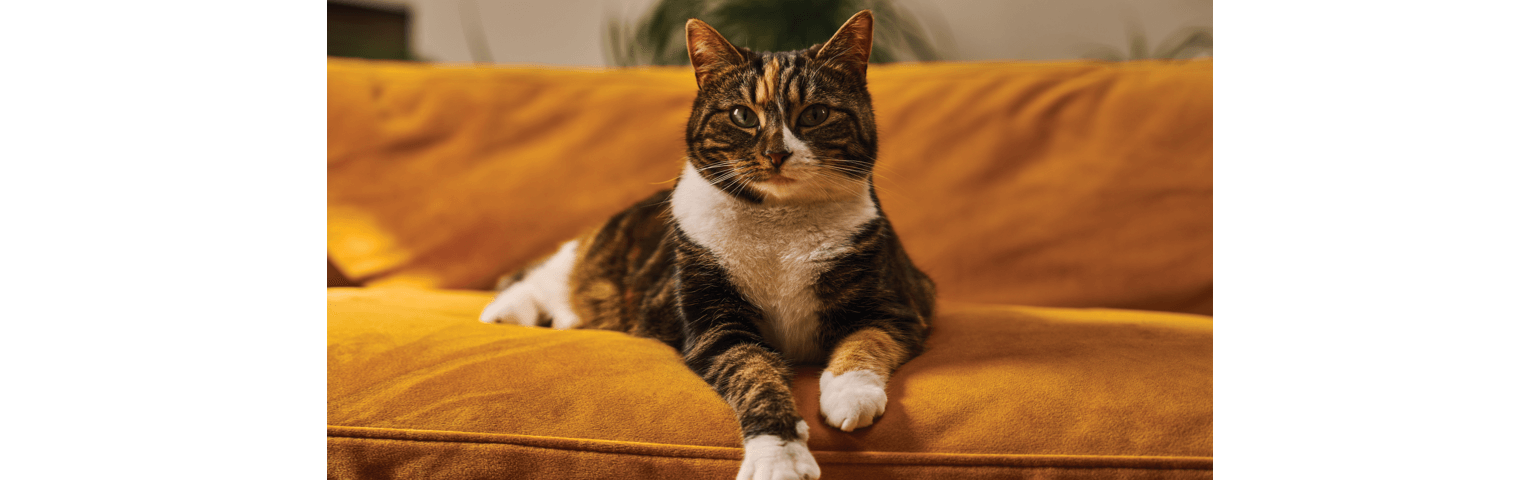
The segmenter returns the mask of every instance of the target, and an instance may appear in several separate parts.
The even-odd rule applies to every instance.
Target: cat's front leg
[[[764,313],[735,292],[722,268],[704,261],[705,256],[687,246],[680,250],[685,253],[676,293],[684,336],[681,354],[686,365],[705,380],[729,405],[738,419],[745,446],[744,459],[737,476],[737,480],[819,479],[821,472],[807,445],[808,426],[797,411],[791,389],[791,371],[785,360],[768,346],[755,323]]]
[[[818,479],[821,471],[807,446],[808,427],[796,410],[790,386],[790,370],[780,356],[764,347],[761,337],[749,319],[736,320],[717,320],[698,333],[691,334],[683,353],[686,364],[712,386],[730,406],[738,418],[744,441],[745,455],[737,476],[738,480]]]
[[[828,425],[847,432],[872,425],[885,411],[888,399],[885,391],[887,382],[892,372],[911,357],[917,346],[904,341],[908,337],[895,327],[870,326],[856,331],[838,342],[820,379],[820,412]]]

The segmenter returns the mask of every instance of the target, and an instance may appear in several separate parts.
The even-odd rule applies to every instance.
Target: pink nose
[[[781,166],[790,154],[788,151],[765,151],[765,155],[770,158],[772,165],[777,168]]]

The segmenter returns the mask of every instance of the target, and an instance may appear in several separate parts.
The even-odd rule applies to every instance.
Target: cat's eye
[[[755,128],[758,124],[757,116],[753,111],[746,107],[742,106],[734,106],[730,112],[730,117],[733,123],[740,127],[747,128]]]
[[[818,125],[822,123],[827,119],[829,111],[827,107],[822,105],[814,105],[803,110],[798,122],[802,127],[809,127]]]

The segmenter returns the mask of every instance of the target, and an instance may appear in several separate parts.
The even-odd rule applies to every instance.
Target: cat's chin
[[[754,187],[762,196],[766,203],[783,203],[787,204],[808,203],[816,203],[851,200],[858,198],[846,192],[837,192],[811,185],[804,181],[794,181],[775,182],[767,181],[755,183]]]
[[[796,183],[798,180],[790,177],[777,174],[772,174],[769,178],[762,183],[781,186],[789,186]]]
[[[858,200],[866,193],[867,187],[865,182],[859,180],[816,175],[812,176],[802,176],[773,174],[762,180],[752,182],[751,187],[761,194],[768,203],[814,203]]]

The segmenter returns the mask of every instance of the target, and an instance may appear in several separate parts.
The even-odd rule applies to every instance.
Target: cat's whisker
[[[724,177],[730,175],[730,172],[726,173],[722,173],[714,174],[708,177],[703,177],[708,183],[715,184],[719,179]]]
[[[867,167],[874,167],[869,170],[870,174],[887,181],[893,181],[893,178],[883,174],[879,169],[887,167],[885,164],[875,163],[868,163]],[[854,163],[857,160],[847,159],[837,159],[830,159],[835,160]],[[853,168],[841,164],[840,167],[847,168]]]
[[[734,159],[730,161],[712,165],[700,170],[707,171],[714,167],[728,168],[725,172],[714,173],[712,177],[706,178],[707,182],[713,186],[717,186],[737,176],[737,172],[731,167],[735,167],[735,163],[741,162],[745,159]]]
[[[739,181],[734,185],[734,189],[732,193],[735,196],[741,195],[744,191],[750,188],[749,182]]]
[[[824,194],[826,200],[837,200],[841,198],[830,194],[830,189],[838,189],[852,197],[859,196],[861,192],[856,188],[851,180],[839,178],[822,171],[813,171],[810,180],[818,180],[811,182],[815,186],[819,187],[820,193]]]
[[[717,172],[706,171],[700,172],[705,175],[709,176],[708,180],[719,178],[725,176],[730,176],[734,174],[734,171],[730,169],[724,169],[726,170],[715,171]]]
[[[875,171],[865,171],[858,168],[830,163],[822,165],[831,170],[846,172],[856,174],[868,173],[887,182],[892,182],[894,179]],[[871,182],[872,187],[876,189],[879,193],[896,195],[904,198],[906,201],[912,199],[909,196],[895,189],[880,185],[875,182]],[[825,160],[835,160],[847,162],[853,162],[853,160],[847,159],[830,158]]]
[[[876,157],[872,154],[867,154],[859,152],[847,152],[873,165],[878,168],[888,168],[887,164],[876,162]],[[841,159],[847,161],[855,161],[855,159]]]
[[[859,178],[864,178],[870,175],[877,175],[876,172],[859,168],[849,166],[830,163],[822,164],[821,168],[847,173]]]
[[[736,172],[729,170],[724,171],[716,172],[707,172],[711,175],[708,181],[713,181],[716,179],[724,178],[732,176]]]

